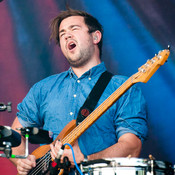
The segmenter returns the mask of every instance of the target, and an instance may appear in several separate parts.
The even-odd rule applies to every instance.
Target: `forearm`
[[[12,154],[15,155],[19,155],[24,156],[25,154],[25,143],[22,137],[21,144],[21,145],[15,148],[12,148]],[[16,158],[10,158],[10,160],[16,167],[17,165],[17,161],[20,159]]]
[[[12,148],[12,154],[15,155],[24,155],[25,153],[25,140],[21,135],[21,144],[17,147]],[[15,129],[18,128],[22,128],[22,126],[19,122],[17,117],[16,117],[11,127],[11,128],[17,132],[21,133],[17,130]],[[10,158],[10,160],[16,167],[17,163],[17,161],[20,159],[14,158]]]
[[[119,139],[118,143],[117,143],[106,149],[97,153],[93,154],[88,156],[88,160],[99,159],[105,158],[120,157],[125,157],[129,156],[134,157],[138,157],[140,153],[142,144],[139,138],[133,134],[127,133],[129,134],[125,134]]]

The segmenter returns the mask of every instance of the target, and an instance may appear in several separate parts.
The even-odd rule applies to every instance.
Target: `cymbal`
[[[11,129],[11,127],[7,126],[1,126],[0,124],[0,147],[4,147],[6,146],[5,142],[9,142],[11,143],[11,147],[16,147],[20,145],[21,143],[21,135],[17,132]]]

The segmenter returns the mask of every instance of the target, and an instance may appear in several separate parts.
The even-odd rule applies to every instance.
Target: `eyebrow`
[[[68,29],[72,29],[74,27],[80,27],[81,29],[81,26],[79,25],[72,25],[68,27]],[[61,33],[65,32],[65,29],[63,29],[59,31],[59,36],[60,34]]]

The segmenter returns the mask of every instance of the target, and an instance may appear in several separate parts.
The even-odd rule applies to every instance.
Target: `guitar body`
[[[52,143],[55,144],[56,140],[61,140],[69,134],[76,126],[76,120],[73,120],[67,124],[57,137]],[[37,158],[35,159],[38,159],[45,155],[49,150],[50,152],[50,145],[45,145],[41,146],[33,151],[32,154],[33,155]]]
[[[27,174],[30,175],[34,175],[32,174],[39,175],[45,175],[50,173],[48,171],[51,160],[50,151],[50,145],[48,144],[49,145],[44,145],[39,147],[32,152],[32,156],[33,154],[36,158],[36,167],[35,167]],[[56,140],[63,140],[76,126],[76,120],[73,120],[67,124],[57,137],[52,143],[53,144],[55,144]],[[59,175],[61,175],[63,173],[63,169],[62,171],[61,169]],[[67,150],[70,147],[66,147]],[[73,144],[73,141],[72,143],[69,144]]]

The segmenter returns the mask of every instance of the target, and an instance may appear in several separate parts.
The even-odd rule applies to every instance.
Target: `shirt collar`
[[[106,68],[104,62],[101,63],[93,67],[86,72],[79,78],[78,78],[74,72],[71,67],[70,67],[68,71],[70,78],[80,79],[83,78],[87,78],[85,77],[90,78],[95,77],[95,76],[104,72],[105,70],[106,72]]]

